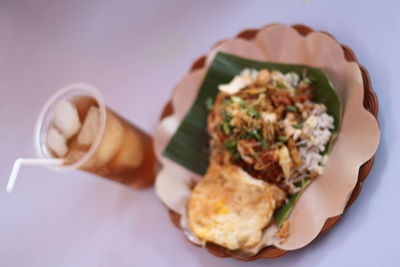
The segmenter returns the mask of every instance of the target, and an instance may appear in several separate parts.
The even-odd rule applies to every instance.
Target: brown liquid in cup
[[[92,156],[78,168],[112,180],[118,182],[137,188],[143,188],[151,186],[154,182],[157,162],[153,147],[153,140],[150,136],[111,110],[106,107],[106,120],[104,133],[100,142]],[[67,144],[69,149],[68,153],[64,159],[66,165],[73,163],[85,154],[91,147],[77,144],[77,139],[78,133],[69,140]],[[77,110],[82,124],[90,107],[94,106],[98,107],[96,100],[90,97],[84,96],[79,96],[70,100]]]

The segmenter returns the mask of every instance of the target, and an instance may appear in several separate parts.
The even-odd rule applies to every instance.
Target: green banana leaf
[[[275,220],[275,224],[279,227],[281,226],[283,222],[287,219],[294,207],[294,205],[297,201],[307,186],[308,185],[310,184],[311,180],[310,178],[305,178],[299,182],[294,185],[299,188],[300,188],[300,191],[290,196],[289,197],[287,203],[275,211],[273,215]]]
[[[325,73],[320,69],[303,65],[295,65],[256,61],[247,59],[224,53],[219,52],[215,57],[207,72],[200,89],[197,97],[193,105],[183,120],[167,146],[163,152],[164,156],[193,172],[200,175],[204,175],[209,165],[209,152],[208,145],[209,137],[207,131],[207,122],[208,110],[206,106],[207,99],[216,97],[218,90],[218,85],[228,83],[245,68],[253,68],[258,70],[264,68],[271,70],[278,70],[284,73],[291,72],[295,72],[301,76],[303,71],[307,71],[308,76],[316,84],[316,88],[314,92],[316,102],[325,104],[327,107],[327,111],[335,120],[331,139],[325,152],[329,152],[334,139],[339,130],[342,111],[341,102],[332,84]]]

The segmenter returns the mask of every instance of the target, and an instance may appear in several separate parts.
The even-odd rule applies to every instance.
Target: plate
[[[311,37],[326,38],[327,41],[333,48],[342,50],[342,61],[356,64],[362,79],[362,90],[364,94],[360,100],[365,109],[376,119],[378,111],[378,105],[377,98],[372,89],[371,84],[367,70],[363,66],[359,65],[356,57],[350,48],[339,44],[330,34],[323,32],[316,32],[304,25],[298,25],[288,26],[276,24],[272,24],[259,29],[251,29],[243,31],[237,35],[234,39],[218,42],[208,54],[197,59],[192,65],[190,72],[180,83],[177,88],[178,88],[170,102],[166,106],[161,117],[164,118],[171,117],[182,118],[185,114],[182,110],[189,108],[191,102],[185,99],[184,94],[178,92],[180,88],[187,88],[187,90],[194,90],[197,88],[191,88],[190,79],[196,79],[201,81],[202,75],[202,70],[205,69],[218,49],[225,49],[224,52],[233,52],[246,57],[247,52],[246,47],[249,43],[258,41],[257,36],[262,35],[266,32],[277,31],[283,31],[289,35],[296,34],[305,38],[311,34]],[[369,137],[373,143],[372,150],[367,153],[368,157],[361,166],[358,171],[358,178],[351,189],[349,196],[345,199],[344,206],[339,215],[328,217],[325,219],[315,236],[314,235],[310,241],[314,240],[317,236],[329,230],[340,220],[343,210],[347,209],[355,200],[361,191],[362,185],[373,165],[373,156],[379,141],[379,131],[377,124],[370,127],[376,127],[376,131]],[[283,249],[282,247],[270,246],[264,248],[257,254],[248,258],[240,258],[235,256],[231,251],[214,244],[207,244],[206,249],[216,256],[227,257],[231,256],[240,260],[249,261],[261,258],[275,258],[288,253],[289,249]],[[170,164],[162,157],[161,151],[165,145],[165,131],[165,125],[159,127],[155,136],[156,151],[162,164],[166,165]],[[180,215],[173,210],[169,209],[171,220],[179,228]],[[259,43],[258,44],[265,53],[268,53],[269,48],[274,45],[282,45],[282,43]],[[183,109],[180,105],[178,109],[174,110],[180,103],[188,106]],[[288,47],[285,49],[293,49],[290,43],[283,43]],[[179,198],[184,199],[187,195],[182,194]],[[235,46],[231,44],[234,43],[240,48],[235,50]],[[281,42],[287,40],[285,35]],[[300,63],[298,62],[284,62],[287,63]],[[177,169],[176,172],[185,172]],[[175,173],[177,177],[182,174]],[[301,61],[301,54],[298,59]],[[156,188],[161,183],[156,184]]]

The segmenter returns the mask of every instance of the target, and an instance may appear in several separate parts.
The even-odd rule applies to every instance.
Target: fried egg
[[[203,243],[212,242],[232,250],[250,248],[258,244],[262,237],[262,230],[270,223],[276,204],[272,188],[268,183],[254,178],[237,166],[232,165],[220,166],[212,163],[205,175],[194,188],[188,203],[188,210],[189,228]]]

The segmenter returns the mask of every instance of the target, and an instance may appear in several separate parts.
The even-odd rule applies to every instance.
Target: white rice
[[[319,175],[323,173],[324,166],[327,160],[327,155],[320,155],[326,150],[326,146],[330,139],[331,135],[331,130],[334,129],[334,118],[328,114],[327,114],[325,110],[321,105],[317,105],[310,114],[314,115],[317,119],[316,126],[311,129],[303,129],[309,132],[302,132],[310,137],[297,143],[297,145],[305,145],[305,147],[300,147],[300,152],[302,159],[302,164],[296,171],[302,174],[303,177],[296,177],[296,181],[304,177],[304,174],[314,172],[318,173]]]

